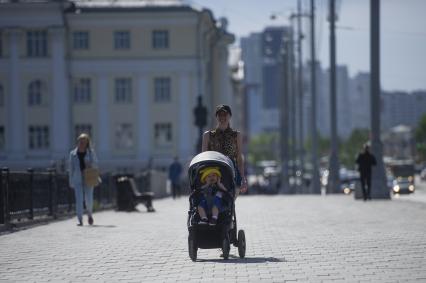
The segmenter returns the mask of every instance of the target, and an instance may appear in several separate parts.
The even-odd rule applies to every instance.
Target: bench
[[[132,211],[136,210],[136,206],[141,203],[145,205],[148,212],[154,212],[155,210],[152,205],[152,201],[154,194],[153,192],[140,192],[137,187],[136,183],[134,179],[130,177],[125,176],[123,177],[117,177],[117,209],[120,211]]]

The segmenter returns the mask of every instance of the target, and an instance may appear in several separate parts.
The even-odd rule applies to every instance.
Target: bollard
[[[30,192],[29,209],[30,213],[29,214],[29,219],[32,220],[34,219],[34,171],[32,168],[28,168],[27,171],[29,174],[29,188]]]
[[[68,212],[70,213],[72,210],[73,199],[72,198],[73,193],[74,193],[72,188],[71,188],[68,183],[67,188],[68,196],[67,200],[68,198]]]
[[[56,215],[57,207],[55,207],[55,203],[57,204],[55,200],[56,198],[56,171],[54,168],[50,168],[48,169],[49,177],[49,192],[48,190],[49,196],[49,215],[56,219]]]
[[[3,172],[1,169],[0,174],[0,224],[4,224],[5,220],[4,214],[5,210],[4,203],[5,205],[4,198],[4,187],[3,180],[4,180],[3,176]]]
[[[0,209],[1,207],[0,216],[0,224],[9,224],[10,220],[9,201],[9,168],[5,167],[4,166],[1,170],[0,174],[1,178],[0,193]]]

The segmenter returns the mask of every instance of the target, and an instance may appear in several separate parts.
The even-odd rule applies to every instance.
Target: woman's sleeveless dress
[[[216,129],[209,131],[209,140],[207,148],[208,150],[215,151],[219,152],[229,157],[233,162],[236,174],[235,181],[237,186],[241,186],[241,176],[237,164],[238,157],[237,155],[238,151],[238,147],[237,142],[238,131],[232,129],[229,127],[224,130]]]

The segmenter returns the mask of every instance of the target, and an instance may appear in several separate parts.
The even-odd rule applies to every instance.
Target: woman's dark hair
[[[232,112],[230,107],[227,105],[221,104],[216,107],[215,115],[217,116],[219,112],[223,111],[224,112],[228,113],[231,117],[232,116]]]

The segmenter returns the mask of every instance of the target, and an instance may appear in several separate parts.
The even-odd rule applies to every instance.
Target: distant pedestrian
[[[77,139],[77,147],[71,151],[69,157],[69,185],[75,191],[76,210],[78,221],[78,226],[83,226],[83,204],[85,199],[89,225],[93,225],[94,220],[92,215],[93,211],[93,187],[89,187],[84,180],[84,170],[87,168],[98,168],[98,161],[95,152],[91,146],[90,137],[86,134],[82,133]]]
[[[361,184],[363,194],[363,198],[365,202],[367,199],[371,199],[371,182],[372,170],[372,166],[374,166],[377,164],[376,159],[373,154],[370,153],[368,144],[364,144],[364,151],[357,156],[356,162],[358,166],[358,170],[360,174]]]
[[[182,166],[179,161],[178,157],[175,157],[173,162],[169,167],[169,179],[171,183],[173,199],[174,199],[181,196],[181,180]]]

